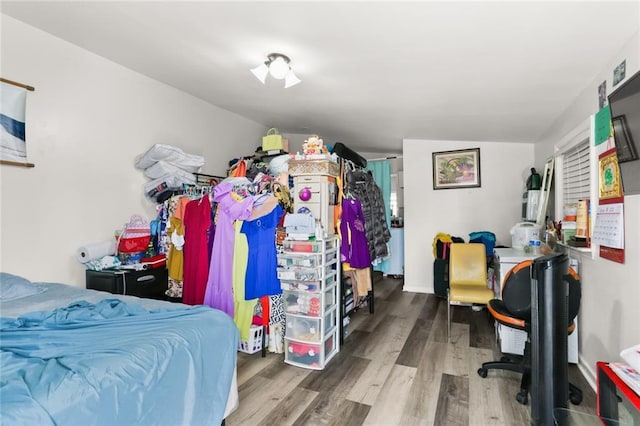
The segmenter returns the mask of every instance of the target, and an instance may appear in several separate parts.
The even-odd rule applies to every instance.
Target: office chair
[[[503,356],[500,361],[484,362],[477,372],[481,377],[486,378],[489,369],[501,369],[517,372],[522,374],[520,389],[516,396],[516,400],[523,405],[528,404],[528,395],[531,382],[531,344],[530,339],[532,314],[531,313],[531,271],[532,261],[528,260],[519,263],[508,272],[505,278],[502,293],[502,299],[491,299],[488,304],[488,311],[496,321],[506,326],[527,332],[527,339],[523,356]],[[569,268],[569,273],[564,277],[569,287],[568,322],[567,331],[570,335],[575,328],[575,319],[579,310],[581,295],[581,289],[579,277],[573,269]],[[582,402],[582,393],[580,389],[569,382],[569,399],[575,406]]]
[[[494,296],[494,292],[487,287],[487,270],[486,249],[484,243],[453,243],[450,245],[449,266],[449,287],[447,291],[448,308],[448,338],[450,337],[451,331],[451,305],[470,305],[477,304],[486,305]]]

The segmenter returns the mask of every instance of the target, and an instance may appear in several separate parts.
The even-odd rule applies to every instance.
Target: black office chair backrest
[[[531,320],[531,269],[532,261],[528,260],[519,263],[508,272],[505,278],[505,283],[502,292],[502,299],[506,309],[511,313],[513,317],[525,320],[527,322]],[[581,286],[579,275],[571,268],[569,268],[569,273],[564,277],[564,281],[568,284],[569,288],[568,325],[571,325],[578,313],[581,300]]]
[[[578,314],[580,306],[581,300],[581,284],[579,275],[569,266],[569,273],[563,278],[568,282],[569,286],[569,298],[568,315],[569,323],[570,325]]]
[[[516,318],[528,321],[531,319],[531,270],[532,260],[527,260],[516,264],[507,274],[505,278],[505,283],[502,292],[502,300],[507,310]]]

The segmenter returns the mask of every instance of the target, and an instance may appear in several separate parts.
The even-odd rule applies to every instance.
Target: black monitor
[[[614,137],[623,186],[624,195],[640,194],[640,71],[632,76],[623,84],[608,96],[608,100],[611,112],[611,117],[614,133]]]

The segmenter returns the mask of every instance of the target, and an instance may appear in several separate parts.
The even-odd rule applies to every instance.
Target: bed
[[[220,425],[225,417],[237,406],[236,362],[238,341],[238,331],[231,318],[223,312],[203,306],[192,306],[89,290],[58,283],[33,283],[15,275],[0,273],[0,416],[3,424],[26,425],[200,425]]]

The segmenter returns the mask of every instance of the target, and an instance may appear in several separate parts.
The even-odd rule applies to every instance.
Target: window
[[[567,205],[576,205],[579,199],[583,199],[590,198],[591,194],[590,175],[590,151],[589,138],[582,141],[562,154],[562,187],[563,201],[560,207]]]
[[[563,222],[563,234],[567,231],[570,236],[571,231],[570,221],[565,221],[565,207],[570,206],[577,207],[578,201],[584,199],[597,200],[597,179],[595,171],[597,166],[596,157],[596,151],[591,138],[592,130],[592,117],[569,134],[556,145],[554,187],[555,185],[555,220]],[[571,249],[581,252],[590,252],[593,258],[594,252],[589,248],[575,248]],[[594,216],[593,202],[590,214],[592,220]],[[574,213],[566,209],[569,214]]]
[[[398,200],[397,193],[399,188],[398,179],[398,174],[391,174],[391,183],[390,204],[390,208],[391,214],[394,218],[398,216]]]

